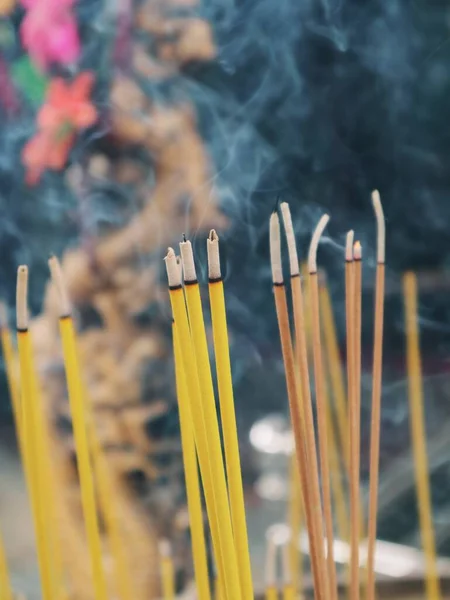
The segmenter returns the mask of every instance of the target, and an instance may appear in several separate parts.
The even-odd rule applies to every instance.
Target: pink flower
[[[24,146],[22,154],[22,161],[26,169],[26,180],[29,185],[36,185],[45,169],[60,170],[64,168],[73,145],[79,132],[95,123],[98,115],[95,107],[91,101],[90,96],[94,80],[92,73],[88,72],[81,72],[71,83],[59,78],[52,80],[48,90],[46,102],[41,108],[37,118],[38,132]]]
[[[69,64],[76,61],[80,53],[80,43],[78,32],[77,23],[72,11],[73,0],[20,0],[27,11],[22,23],[20,32],[23,46],[28,52],[31,58],[43,71],[52,63]]]

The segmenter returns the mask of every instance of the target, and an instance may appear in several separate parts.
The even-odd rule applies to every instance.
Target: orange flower
[[[78,133],[83,129],[93,125],[97,119],[97,112],[90,100],[90,95],[94,81],[92,73],[83,72],[73,82],[67,82],[60,78],[54,79],[49,86],[46,103],[41,108],[37,117],[38,133],[23,147],[22,160],[27,170],[26,180],[29,185],[33,185],[37,183],[45,169],[60,170],[64,167]]]

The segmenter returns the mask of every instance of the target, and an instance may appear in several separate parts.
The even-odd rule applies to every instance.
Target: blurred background
[[[150,541],[164,534],[175,543],[180,587],[189,579],[186,515],[171,348],[170,309],[162,260],[167,246],[177,244],[183,232],[193,241],[201,283],[206,284],[205,239],[212,226],[221,236],[238,422],[255,577],[263,580],[264,531],[272,522],[284,520],[289,492],[288,464],[291,445],[286,394],[270,278],[267,220],[278,197],[290,203],[302,261],[313,229],[323,211],[332,217],[318,255],[331,297],[343,370],[345,366],[344,245],[346,232],[352,227],[364,250],[362,439],[361,444],[362,496],[367,490],[375,265],[375,223],[369,194],[379,188],[387,223],[387,268],[379,511],[379,538],[421,549],[411,445],[406,370],[402,275],[406,270],[417,273],[424,398],[433,511],[438,553],[450,557],[449,347],[450,225],[450,125],[447,117],[450,87],[450,11],[445,2],[392,0],[168,0],[63,0],[0,1],[0,292],[14,326],[15,271],[20,263],[29,264],[33,338],[46,408],[68,475],[71,511],[77,515],[73,441],[57,329],[57,310],[47,268],[49,252],[59,254],[76,312],[83,364],[101,444],[129,493],[129,504],[145,523]],[[17,453],[5,371],[0,379],[0,473],[0,518],[14,577],[24,591],[34,588],[34,545]]]

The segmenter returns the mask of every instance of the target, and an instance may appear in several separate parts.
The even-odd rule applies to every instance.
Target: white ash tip
[[[353,256],[354,260],[361,260],[362,256],[362,247],[360,242],[358,241],[357,240],[354,244],[353,249]]]
[[[282,202],[280,205],[280,210],[282,215],[286,236],[288,250],[290,269],[290,275],[295,276],[299,275],[299,264],[295,236],[290,208],[288,202]]]
[[[220,250],[219,252],[219,238],[215,230],[212,229],[207,240],[208,269],[208,276],[210,280],[221,280]]]
[[[0,302],[0,328],[5,327],[8,323],[8,311],[6,306],[4,302]]]
[[[280,221],[277,213],[273,212],[270,218],[270,251],[272,274],[273,283],[280,285],[284,283],[282,268],[281,250],[280,229]]]
[[[310,245],[308,259],[308,269],[311,275],[317,272],[317,252],[319,243],[323,233],[330,219],[329,215],[324,214],[319,221],[313,234]]]
[[[28,326],[28,268],[25,264],[18,267],[17,276],[16,301],[16,321],[18,330],[26,330]]]
[[[162,539],[158,541],[158,545],[159,553],[162,558],[171,558],[172,554],[172,548],[170,542],[166,539]]]
[[[353,256],[354,231],[350,230],[347,234],[346,237],[346,241],[345,260],[348,261],[352,261],[354,257]]]
[[[72,311],[71,306],[60,263],[58,259],[55,255],[50,255],[48,262],[49,267],[52,279],[58,293],[60,301],[60,316],[64,317],[70,315]]]
[[[182,278],[181,269],[179,265],[173,248],[169,247],[165,258],[164,258],[166,269],[169,287],[172,288],[181,287]]]
[[[372,203],[373,205],[377,223],[377,262],[383,264],[385,261],[385,221],[383,208],[381,203],[381,199],[378,190],[374,190],[372,193]]]
[[[193,253],[192,245],[190,241],[186,239],[185,235],[183,233],[183,241],[179,244],[182,263],[184,276],[184,280],[187,282],[196,282],[197,278]]]

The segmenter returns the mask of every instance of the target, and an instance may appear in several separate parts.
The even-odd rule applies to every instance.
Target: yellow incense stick
[[[342,363],[339,348],[335,322],[330,295],[324,276],[320,278],[320,302],[326,355],[331,387],[333,394],[339,438],[339,443],[343,453],[347,467],[349,458],[348,435],[347,408],[345,385],[342,368]]]
[[[299,539],[301,531],[303,514],[302,511],[302,502],[300,482],[295,452],[293,452],[289,462],[289,489],[288,522],[291,530],[290,553],[290,561],[292,577],[292,584],[296,595],[302,592],[303,561],[301,552],[299,546]]]
[[[214,487],[217,491],[216,500],[220,542],[225,569],[224,587],[228,600],[239,600],[242,596],[240,586],[238,561],[234,541],[228,495],[215,402],[206,335],[199,287],[197,280],[191,242],[185,241],[180,244],[180,248],[184,275],[186,300],[191,330],[192,342],[195,353],[206,428],[206,433],[213,472]]]
[[[8,386],[10,394],[13,412],[20,451],[22,452],[22,443],[20,429],[21,424],[20,417],[20,391],[18,365],[18,360],[15,349],[13,345],[11,333],[8,323],[7,312],[6,306],[0,303],[0,333],[2,348],[4,359]]]
[[[217,498],[218,492],[215,487],[215,480],[212,461],[207,434],[206,420],[204,412],[204,399],[201,392],[197,366],[197,359],[194,353],[182,284],[181,273],[174,251],[170,248],[165,260],[169,286],[169,292],[173,316],[175,321],[179,338],[182,362],[188,389],[188,397],[201,475],[204,489],[207,512],[211,531],[212,543],[218,571],[218,575],[223,587],[224,600],[228,600],[227,595],[225,565],[222,547],[217,505]]]
[[[30,497],[35,530],[38,560],[43,600],[54,600],[51,549],[49,544],[45,505],[46,497],[45,482],[42,477],[43,469],[43,457],[40,451],[40,441],[38,433],[37,405],[35,378],[32,356],[31,340],[28,328],[28,308],[27,304],[28,270],[27,266],[20,266],[18,270],[17,283],[17,314],[18,348],[20,367],[21,389],[21,419],[24,444],[25,474],[30,475],[27,481],[28,491]]]
[[[209,292],[211,309],[212,325],[216,363],[222,426],[232,521],[236,550],[238,558],[242,598],[253,598],[253,587],[246,519],[237,429],[234,405],[233,387],[231,371],[224,290],[221,272],[219,249],[219,238],[213,229],[207,241],[209,274]]]
[[[429,600],[440,600],[441,594],[437,569],[435,540],[430,493],[429,472],[427,456],[426,437],[423,398],[423,386],[421,368],[417,302],[417,281],[414,273],[407,273],[404,277],[404,291],[407,349],[407,364],[410,410],[411,433],[416,479],[416,485],[421,533],[426,562],[426,592]]]
[[[265,578],[266,582],[265,587],[265,600],[278,600],[279,597],[278,592],[276,572],[277,562],[277,546],[270,529],[266,533],[266,548],[265,571]]]
[[[13,600],[13,594],[10,579],[9,572],[5,550],[2,538],[0,537],[0,598],[7,600]]]
[[[200,486],[192,420],[189,406],[188,391],[183,365],[177,324],[173,322],[173,337],[178,405],[184,470],[189,517],[193,560],[197,593],[199,600],[211,600],[208,574],[207,553],[206,549]]]
[[[291,561],[292,531],[286,540],[285,540],[282,546],[282,559],[283,579],[282,596],[283,600],[295,600],[298,596],[294,587],[293,580],[293,573],[291,565]]]
[[[98,490],[99,505],[103,513],[107,535],[111,552],[114,562],[114,575],[116,582],[118,595],[123,600],[134,600],[135,596],[133,586],[133,582],[128,563],[123,537],[121,533],[119,520],[114,502],[117,497],[113,477],[115,476],[111,473],[96,433],[94,425],[91,418],[89,424],[89,437],[93,463],[93,468],[95,473]]]
[[[161,578],[162,585],[163,600],[175,600],[175,589],[174,568],[172,559],[170,543],[166,540],[161,540],[159,544]]]
[[[107,600],[107,586],[102,561],[102,554],[95,494],[88,439],[87,424],[87,412],[85,408],[81,373],[78,360],[73,321],[71,315],[71,308],[57,258],[53,257],[48,261],[54,283],[60,295],[60,326],[67,383],[79,473],[82,505],[91,564],[95,596],[96,600]]]

